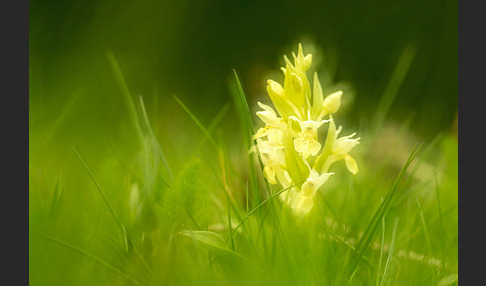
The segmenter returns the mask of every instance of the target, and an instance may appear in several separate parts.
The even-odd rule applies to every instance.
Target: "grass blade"
[[[169,176],[171,183],[174,179],[172,171],[164,153],[160,146],[156,137],[151,127],[146,111],[143,101],[143,99],[140,95],[139,100],[140,98],[140,104],[144,121],[147,129],[148,130],[151,137],[155,144],[154,144],[157,150],[157,152],[160,156],[164,165],[165,168]]]
[[[137,111],[136,106],[131,96],[131,94],[127,85],[120,67],[115,57],[111,51],[106,51],[106,55],[110,64],[111,65],[118,83],[121,89],[123,97],[126,103],[129,110],[129,115],[140,138],[143,142],[143,133],[141,127],[140,120]]]
[[[247,150],[250,150],[254,143],[252,137],[255,132],[254,131],[251,115],[241,83],[235,70],[233,70],[236,84],[236,92],[233,88],[232,96],[233,94],[233,101],[236,107],[241,126],[241,129],[243,137],[247,146]],[[257,176],[253,167],[254,163],[253,154],[248,154],[248,159],[250,172],[250,176],[252,185],[254,191],[258,190]]]
[[[380,279],[379,281],[381,269],[383,256],[384,249],[385,243],[385,225],[386,227],[385,219],[385,215],[382,219],[382,229],[381,244],[379,258],[378,268],[376,281],[375,285],[378,286],[380,285]]]
[[[218,146],[216,142],[212,137],[210,133],[204,126],[190,110],[183,104],[181,100],[174,95],[174,98],[177,102],[184,110],[196,124],[201,130],[204,134],[208,140],[209,140],[216,150],[218,150]]]
[[[390,267],[391,260],[394,252],[395,241],[396,237],[398,222],[398,218],[396,218],[394,224],[390,246],[388,255],[387,260],[385,266],[384,272],[381,280],[379,286],[385,285],[386,279],[387,278]]]
[[[349,265],[349,275],[351,276],[357,269],[358,264],[360,260],[368,249],[383,217],[387,212],[389,208],[391,203],[395,197],[399,188],[401,182],[408,168],[416,156],[420,149],[421,145],[419,145],[414,148],[405,164],[398,175],[392,187],[371,220],[366,229],[363,235],[358,242],[356,248],[355,255],[352,259]]]
[[[258,146],[254,142],[252,138],[253,134],[255,134],[251,117],[251,113],[247,102],[245,94],[238,76],[236,70],[233,70],[236,84],[236,91],[234,88],[232,91],[233,100],[235,104],[237,111],[239,115],[240,123],[242,127],[242,131],[243,137],[247,145],[247,151],[254,147],[258,155],[259,153]],[[257,177],[255,171],[253,154],[249,153],[248,155],[248,159],[250,175],[251,180],[253,189],[255,192],[259,189],[258,186]],[[267,180],[264,180],[268,196],[271,196],[270,186]],[[260,170],[263,170],[263,164],[259,156],[257,155],[260,167]]]
[[[233,231],[236,231],[252,214],[262,206],[269,201],[272,200],[279,195],[284,192],[289,190],[294,187],[304,183],[304,181],[301,182],[296,184],[295,184],[276,193],[267,198],[263,201],[257,206],[248,213],[240,222],[234,229]]]
[[[122,223],[109,202],[101,187],[94,176],[72,144],[68,143],[71,145],[72,149],[95,184],[99,193],[102,197],[105,204],[121,229],[126,239],[127,244],[126,247],[128,250],[128,245],[132,246],[143,263],[156,282],[159,282],[152,270],[139,251],[135,246],[132,240],[132,236],[131,235]]]
[[[226,103],[223,107],[212,120],[207,129],[207,133],[211,135],[215,128],[220,124],[222,120],[230,109],[230,105]],[[196,149],[195,153],[199,152],[199,151],[203,146],[208,139],[206,135],[201,141],[196,148]]]
[[[121,222],[108,200],[103,190],[94,176],[91,171],[82,159],[81,157],[73,145],[69,142],[70,145],[73,151],[83,166],[94,183],[105,204],[109,210],[112,215],[115,219],[117,223],[124,233],[126,232],[124,225]]]
[[[112,271],[113,271],[122,276],[134,284],[142,286],[143,284],[138,281],[134,278],[125,273],[119,269],[113,266],[107,262],[98,257],[75,246],[52,237],[45,235],[33,232],[29,233],[42,238],[43,238],[50,241],[67,248],[77,252],[89,258],[98,264]]]
[[[375,112],[375,115],[373,120],[374,124],[374,130],[376,131],[380,130],[394,100],[402,83],[415,56],[416,52],[416,47],[412,44],[408,44],[403,50],[394,69],[392,73],[391,78],[387,86]]]
[[[246,100],[245,94],[238,76],[236,70],[233,70],[235,78],[236,85],[238,93],[233,92],[233,99],[236,106],[243,129],[244,137],[249,149],[253,144],[252,136],[255,133],[251,117],[251,113]]]

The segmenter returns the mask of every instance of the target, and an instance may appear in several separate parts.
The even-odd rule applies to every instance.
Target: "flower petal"
[[[264,172],[265,176],[270,184],[275,184],[277,183],[275,179],[275,171],[272,165],[271,165],[264,167]]]
[[[279,127],[281,123],[281,118],[278,118],[275,113],[274,113],[270,111],[259,111],[255,113],[258,116],[267,124],[274,127]]]
[[[309,151],[312,156],[314,156],[318,153],[321,148],[321,144],[318,141],[314,140],[309,140],[308,147]]]
[[[301,153],[306,151],[307,147],[306,140],[302,138],[297,138],[295,139],[294,140],[294,147],[297,152]]]
[[[323,109],[328,113],[332,113],[330,114],[337,112],[339,108],[341,103],[341,98],[343,93],[342,91],[338,91],[331,94],[325,98],[323,104]]]
[[[348,169],[352,174],[356,174],[358,171],[358,167],[356,161],[351,156],[347,155],[345,158],[345,162]]]
[[[312,197],[304,196],[300,194],[298,194],[293,200],[291,207],[296,215],[304,215],[308,213],[312,208],[314,203],[313,204],[313,199]]]

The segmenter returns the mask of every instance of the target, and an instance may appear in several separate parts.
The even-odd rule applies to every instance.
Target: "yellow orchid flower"
[[[276,113],[271,107],[260,102],[256,103],[264,110],[256,112],[257,117],[258,116],[269,126],[277,128],[281,127],[282,124],[285,124],[282,118],[277,117]]]
[[[275,130],[269,133],[270,140],[266,141],[262,140],[261,138],[257,138],[257,143],[261,157],[264,168],[264,174],[270,184],[277,184],[276,177],[277,177],[282,185],[288,186],[292,183],[289,175],[283,168],[285,165],[285,155],[283,150],[283,146],[278,145],[280,140],[281,142],[280,135],[274,134],[271,133],[276,132],[279,130]]]
[[[332,150],[333,155],[337,157],[337,160],[344,159],[347,167],[350,172],[354,174],[358,173],[358,167],[356,161],[348,154],[350,150],[359,144],[360,138],[350,139],[357,134],[355,132],[350,135],[346,136],[340,138],[336,140],[333,146],[333,152]],[[336,136],[340,131],[342,126],[336,131]]]
[[[314,202],[314,198],[318,189],[324,184],[333,173],[325,173],[321,175],[315,170],[311,170],[309,177],[303,184],[299,192],[294,192],[290,205],[294,213],[302,215],[308,213],[312,209]]]
[[[298,122],[300,126],[301,130],[298,138],[294,139],[294,144],[295,150],[301,154],[304,159],[308,159],[309,155],[315,156],[319,152],[321,148],[321,144],[317,141],[318,133],[318,128],[330,120],[315,121],[311,120],[303,121],[300,120],[294,116],[289,118]]]
[[[358,167],[356,162],[353,157],[348,154],[355,146],[359,144],[360,138],[350,138],[356,135],[355,132],[349,135],[338,138],[338,136],[342,129],[342,126],[338,126],[340,127],[334,132],[334,139],[332,144],[331,153],[328,157],[323,165],[322,170],[327,171],[331,165],[339,160],[344,159],[347,167],[350,172],[354,174],[358,173]],[[334,128],[334,124],[335,123],[331,122],[330,128]]]
[[[256,115],[266,124],[253,135],[264,167],[263,172],[269,183],[274,185],[279,184],[283,188],[289,188],[293,183],[305,181],[300,188],[296,186],[278,196],[293,210],[295,215],[304,215],[310,212],[314,204],[314,199],[317,191],[333,173],[327,172],[334,162],[343,159],[349,171],[355,175],[359,170],[356,161],[348,154],[359,142],[359,138],[353,138],[356,133],[338,138],[341,128],[336,129],[332,115],[338,111],[341,105],[342,91],[337,91],[324,98],[322,89],[316,72],[314,76],[312,89],[306,74],[312,63],[312,54],[305,55],[300,43],[297,54],[292,53],[293,63],[284,55],[285,67],[281,68],[284,74],[283,86],[278,82],[271,80],[267,80],[267,91],[274,107],[258,102],[258,106],[264,110],[256,111]],[[326,122],[330,122],[323,148],[318,137],[318,130]],[[323,118],[328,115],[328,119]],[[251,150],[256,151],[256,147]]]
[[[285,119],[292,115],[292,114],[299,117],[302,117],[301,111],[297,108],[295,104],[289,99],[286,92],[282,86],[278,83],[272,80],[267,80],[267,92],[275,107],[280,115]]]

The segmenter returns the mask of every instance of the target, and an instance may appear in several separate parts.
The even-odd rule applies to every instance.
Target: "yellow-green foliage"
[[[171,220],[178,225],[193,226],[197,219],[197,228],[199,224],[206,225],[208,217],[206,210],[209,200],[208,192],[200,181],[200,173],[201,163],[199,159],[192,159],[185,165],[178,175],[172,187],[169,188],[162,200],[162,212],[167,215],[167,219]]]

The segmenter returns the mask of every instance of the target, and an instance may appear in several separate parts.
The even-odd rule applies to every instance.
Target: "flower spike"
[[[295,215],[302,216],[310,212],[313,207],[316,194],[333,173],[328,171],[334,163],[343,160],[348,170],[353,174],[358,173],[358,166],[356,160],[348,154],[359,142],[359,138],[353,138],[356,133],[338,138],[343,127],[336,128],[332,115],[340,110],[342,91],[337,91],[324,97],[317,73],[314,72],[312,90],[306,74],[312,63],[312,54],[304,55],[303,45],[299,44],[297,53],[292,52],[293,62],[284,54],[285,67],[280,68],[284,75],[283,85],[271,79],[267,81],[267,92],[275,109],[258,101],[258,106],[263,109],[255,113],[262,120],[265,126],[260,128],[253,136],[256,141],[263,166],[263,174],[270,184],[287,188],[296,183],[304,181],[300,186],[295,186],[279,196],[284,203],[288,205]],[[327,135],[323,145],[319,140],[319,130],[326,122],[328,127]]]

